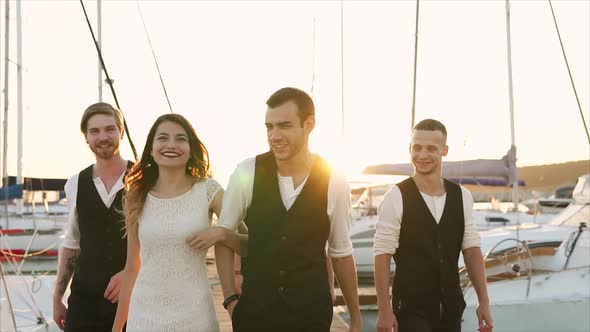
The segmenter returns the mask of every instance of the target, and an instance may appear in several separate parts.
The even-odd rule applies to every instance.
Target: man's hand
[[[66,329],[65,328],[67,313],[67,309],[64,304],[62,300],[55,300],[54,298],[53,305],[53,317],[54,321],[58,327],[62,330]]]
[[[493,328],[493,322],[490,309],[489,304],[479,304],[477,309],[476,310],[476,314],[478,318],[479,324],[479,328],[477,329],[481,332],[491,332]]]
[[[118,301],[121,286],[122,276],[123,271],[121,271],[116,274],[112,276],[106,289],[104,293],[104,298],[111,302],[112,303],[117,303]]]
[[[349,332],[361,332],[362,325],[360,319],[351,319],[351,320],[349,328]]]
[[[209,229],[202,231],[193,233],[186,238],[186,243],[191,247],[198,250],[206,250],[220,241],[223,240],[224,233],[224,229],[220,227],[210,227]]]
[[[231,320],[233,317],[233,312],[239,300],[240,299],[233,301],[228,304],[227,310]]]
[[[396,318],[391,309],[389,310],[378,310],[377,329],[378,332],[398,332],[398,323]]]

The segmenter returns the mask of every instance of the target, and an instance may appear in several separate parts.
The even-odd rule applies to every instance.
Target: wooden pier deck
[[[208,276],[210,281],[217,317],[219,321],[221,332],[232,332],[232,326],[230,318],[227,312],[222,305],[224,299],[216,268],[212,251],[210,251],[208,255],[207,265],[208,269]],[[343,332],[348,331],[348,326],[344,319],[334,312],[334,316],[331,328],[331,332]]]

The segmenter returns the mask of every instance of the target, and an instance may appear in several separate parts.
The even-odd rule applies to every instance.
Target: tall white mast
[[[516,154],[515,135],[513,93],[512,67],[511,52],[511,40],[510,17],[510,5],[509,0],[505,0],[506,14],[506,20],[507,42],[507,53],[508,75],[509,97],[510,124],[511,128],[511,148],[515,150]],[[512,182],[513,190],[513,194],[514,210],[518,211],[519,196],[518,179],[518,171],[515,164],[512,171],[513,183]]]
[[[5,1],[5,45],[4,52],[5,58],[4,69],[4,108],[3,131],[3,142],[2,165],[2,170],[3,186],[8,186],[7,159],[7,140],[8,136],[7,131],[8,104],[9,90],[8,84],[9,80],[9,40],[10,36],[9,31],[10,26],[9,23],[9,11],[10,7],[9,5],[10,1]],[[4,197],[4,193],[1,193],[2,197]]]
[[[22,172],[23,168],[23,105],[22,91],[23,87],[22,80],[22,24],[22,0],[16,0],[16,21],[17,25],[16,29],[17,37],[17,127],[17,171],[16,184],[23,184],[23,176]],[[21,215],[23,211],[23,200],[18,198],[16,207],[18,215]]]

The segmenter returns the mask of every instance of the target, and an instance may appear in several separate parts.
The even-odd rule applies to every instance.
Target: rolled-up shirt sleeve
[[[349,256],[353,254],[353,246],[350,237],[351,216],[350,211],[351,206],[350,199],[350,188],[345,175],[336,169],[331,173],[328,189],[328,198],[327,211],[330,221],[330,232],[328,240],[328,254],[330,257],[337,258]]]
[[[222,208],[218,222],[218,226],[226,228],[230,230],[235,231],[240,223],[246,215],[247,210],[251,203],[254,183],[255,165],[255,158],[251,158],[245,160],[238,165],[230,177],[227,187],[223,197]]]
[[[462,245],[462,250],[474,247],[481,247],[481,239],[479,234],[474,224],[472,219],[473,203],[473,198],[470,192],[466,188],[461,187],[462,191],[463,206],[464,212],[464,218],[465,224],[463,240]]]
[[[62,243],[62,247],[76,250],[80,249],[80,236],[78,223],[76,211],[77,191],[78,183],[78,175],[75,175],[66,181],[64,188],[65,193],[68,206],[68,221],[66,227],[66,231],[64,239]]]
[[[393,186],[384,196],[384,198],[378,209],[378,220],[376,224],[376,230],[375,234],[373,252],[375,256],[383,254],[394,254],[399,246],[399,240],[401,225],[402,210],[403,208],[401,192],[397,186]]]

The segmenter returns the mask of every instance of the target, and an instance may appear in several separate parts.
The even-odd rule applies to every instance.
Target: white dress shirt
[[[66,230],[65,238],[62,244],[63,247],[71,249],[80,249],[80,236],[78,220],[77,221],[76,207],[78,184],[79,174],[77,174],[68,179],[64,187],[69,211],[68,222]],[[102,180],[98,177],[93,178],[94,184],[102,200],[106,207],[110,208],[118,192],[122,189],[124,189],[124,178],[125,172],[123,172],[112,188],[110,192],[108,192]]]
[[[374,243],[374,255],[387,254],[394,254],[399,246],[399,240],[403,211],[403,203],[401,191],[397,185],[391,188],[385,195],[383,200],[379,208]],[[473,247],[480,247],[480,237],[472,221],[473,199],[471,193],[466,189],[461,186],[463,205],[464,219],[465,225],[462,246],[462,250]],[[423,198],[437,224],[439,223],[444,210],[446,199],[446,193],[440,196],[433,196],[420,192]]]
[[[333,257],[344,257],[352,255],[352,243],[350,239],[350,227],[351,223],[350,210],[350,189],[346,178],[341,172],[333,170],[330,177],[328,188],[327,212],[330,222],[330,232],[328,242],[328,256]],[[252,200],[256,158],[249,158],[239,164],[230,177],[224,197],[218,225],[234,231],[244,218]],[[290,208],[297,198],[306,182],[307,178],[295,189],[292,178],[281,176],[277,173],[281,198],[286,209]]]

